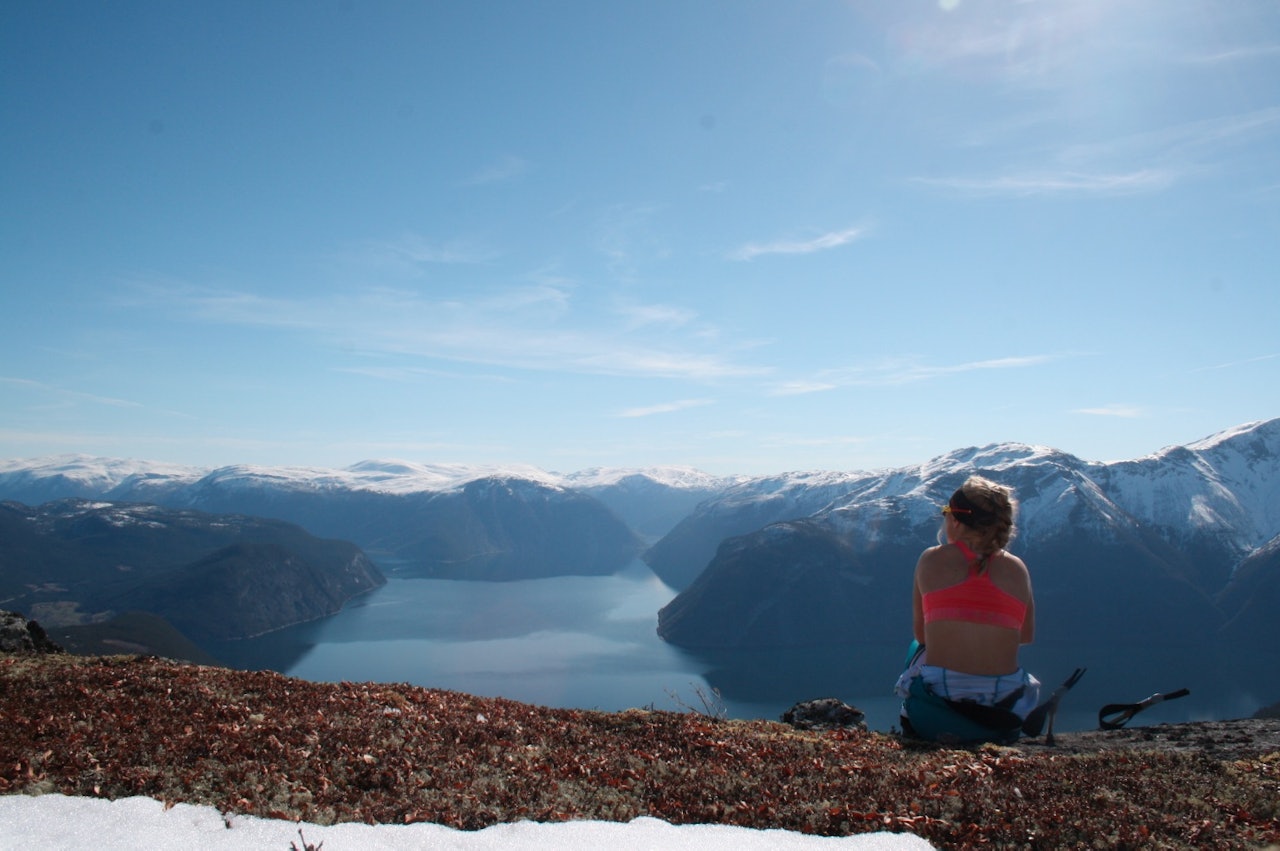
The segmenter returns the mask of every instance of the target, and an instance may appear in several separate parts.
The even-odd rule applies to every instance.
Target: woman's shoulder
[[[965,562],[963,555],[954,545],[946,544],[928,548],[922,552],[917,564],[916,571],[917,578],[924,580],[922,584],[931,585],[939,584],[937,580],[946,580],[940,584],[950,584],[963,577]]]
[[[993,580],[1007,590],[1029,593],[1030,583],[1030,574],[1028,568],[1021,558],[1002,550],[992,562],[990,569]]]
[[[1005,550],[1001,550],[994,561],[997,561],[1016,571],[1023,573],[1027,573],[1028,569],[1024,561],[1019,557]]]
[[[926,548],[921,554],[918,561],[918,565],[922,566],[941,563],[950,560],[950,556],[947,550],[955,550],[955,546],[948,544],[944,544]]]

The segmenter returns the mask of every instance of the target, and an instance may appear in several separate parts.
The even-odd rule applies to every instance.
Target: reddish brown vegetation
[[[310,821],[435,822],[471,830],[507,820],[628,819],[647,814],[676,823],[720,823],[838,835],[877,830],[908,830],[942,846],[1228,848],[1280,842],[1280,752],[1273,750],[1221,758],[1202,750],[998,748],[960,750],[905,746],[893,736],[875,733],[807,733],[773,722],[718,721],[698,714],[640,711],[609,713],[554,709],[402,685],[310,683],[270,673],[250,673],[131,657],[89,658],[47,656],[0,658],[0,791],[120,797],[134,795],[217,806],[222,811]]]

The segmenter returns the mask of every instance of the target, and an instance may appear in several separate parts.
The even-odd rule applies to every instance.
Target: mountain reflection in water
[[[390,567],[387,585],[351,602],[337,616],[210,649],[231,667],[274,670],[307,680],[397,682],[551,706],[617,711],[638,707],[702,711],[722,708],[729,717],[777,719],[792,703],[833,696],[864,710],[870,728],[887,732],[897,724],[897,701],[890,692],[902,664],[908,636],[899,644],[685,652],[656,636],[657,611],[676,594],[638,560],[617,575],[602,577],[564,577],[504,583],[413,578]],[[1160,651],[1095,645],[1080,643],[1029,646],[1023,650],[1024,665],[1042,680],[1047,694],[1079,665],[1089,671],[1064,700],[1055,729],[1062,731],[1096,728],[1098,708],[1107,703],[1135,702],[1153,693],[1189,688],[1191,696],[1152,708],[1135,719],[1133,725],[1203,719],[1247,717],[1259,707],[1280,701],[1280,654],[1249,648],[1173,648]]]

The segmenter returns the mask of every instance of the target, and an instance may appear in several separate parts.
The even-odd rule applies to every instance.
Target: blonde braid
[[[976,517],[972,527],[979,537],[979,545],[976,549],[984,562],[1008,545],[1016,532],[1014,521],[1017,504],[1010,489],[977,475],[968,478],[962,486],[963,495],[984,514],[981,518]]]

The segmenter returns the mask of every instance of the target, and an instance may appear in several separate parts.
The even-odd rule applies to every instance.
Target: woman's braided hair
[[[1014,521],[1017,504],[1010,489],[977,475],[968,478],[952,497],[951,503],[954,509],[957,502],[971,506],[971,512],[956,512],[956,519],[979,534],[978,553],[986,559],[1007,546],[1016,532]]]

